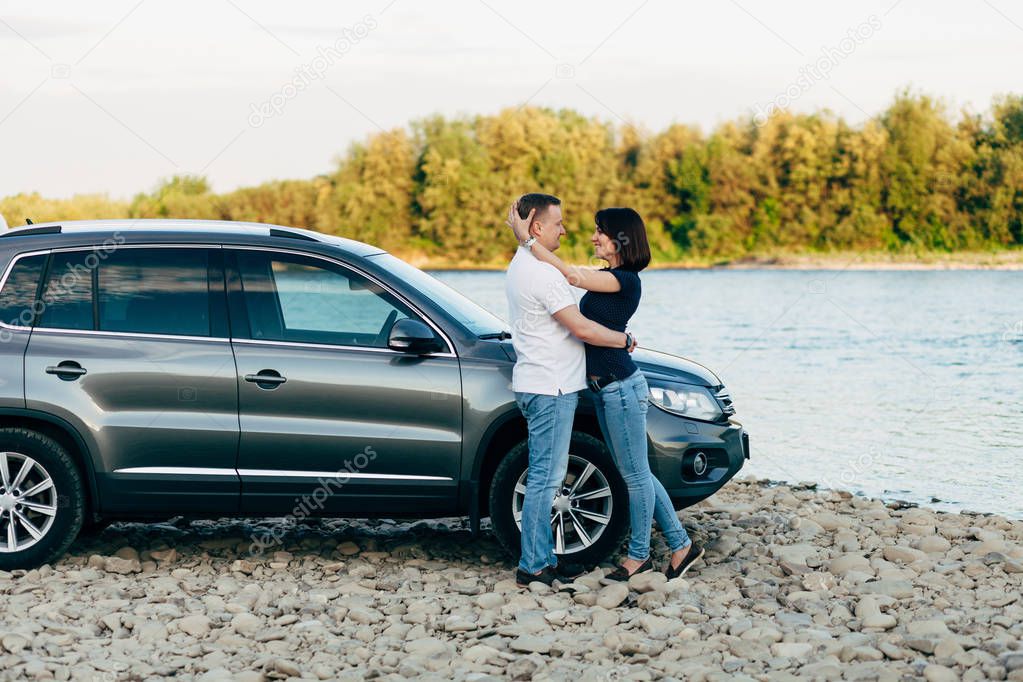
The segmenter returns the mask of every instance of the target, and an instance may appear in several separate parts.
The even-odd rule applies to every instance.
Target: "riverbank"
[[[953,253],[931,252],[919,253],[863,252],[754,255],[733,259],[698,259],[652,262],[650,269],[678,269],[701,270],[724,269],[839,270],[1023,270],[1023,250],[1007,250],[994,252],[957,252]],[[504,271],[508,262],[498,259],[481,263],[477,261],[428,256],[417,252],[404,253],[395,250],[396,255],[422,269],[445,271]],[[576,264],[589,265],[594,264],[575,258]]]
[[[602,568],[560,589],[515,589],[511,563],[488,532],[473,541],[460,520],[409,523],[328,521],[287,527],[281,546],[250,555],[253,539],[264,537],[275,522],[234,521],[115,525],[97,537],[78,540],[67,558],[51,568],[0,574],[4,608],[0,621],[3,668],[15,679],[144,679],[175,675],[181,680],[395,679],[429,673],[440,679],[530,679],[535,676],[584,680],[669,678],[699,680],[835,678],[897,681],[911,676],[935,680],[1023,679],[1023,523],[993,515],[949,514],[799,486],[773,486],[757,480],[738,480],[681,516],[696,538],[708,546],[707,557],[685,579],[668,582],[655,573],[632,579],[630,585],[602,586]],[[653,552],[667,556],[659,534]]]

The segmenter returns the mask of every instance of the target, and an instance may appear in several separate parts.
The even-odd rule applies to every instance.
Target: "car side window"
[[[92,251],[53,252],[47,279],[42,298],[42,312],[37,326],[53,329],[94,330],[93,297],[93,278],[96,256]]]
[[[417,317],[406,305],[365,277],[344,267],[311,258],[260,251],[240,251],[236,255],[250,328],[251,338],[261,340],[386,348],[390,329],[396,320]]]
[[[98,312],[99,330],[112,332],[205,337],[211,336],[209,278],[209,250],[201,248],[122,248],[106,255],[98,264]]]
[[[0,322],[13,326],[30,327],[37,311],[35,304],[41,277],[47,258],[45,254],[20,258],[12,267],[0,293]]]

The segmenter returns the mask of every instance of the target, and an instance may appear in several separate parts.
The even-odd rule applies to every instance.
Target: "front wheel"
[[[621,545],[628,530],[628,497],[626,487],[605,445],[586,433],[573,432],[566,478],[555,499],[551,512],[551,524],[556,554],[564,561],[594,566],[608,559]],[[515,556],[520,554],[521,520],[528,470],[528,441],[523,441],[511,449],[499,466],[491,484],[489,506],[492,523],[497,537],[508,552]]]

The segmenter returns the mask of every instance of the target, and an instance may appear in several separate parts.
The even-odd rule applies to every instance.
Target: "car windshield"
[[[382,253],[369,257],[392,273],[411,284],[424,294],[436,302],[451,316],[472,333],[480,336],[497,334],[508,331],[509,327],[507,323],[446,284],[419,269],[388,253]]]

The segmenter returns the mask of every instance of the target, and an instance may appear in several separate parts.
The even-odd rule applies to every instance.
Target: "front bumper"
[[[739,472],[749,456],[749,438],[742,425],[734,420],[726,424],[714,424],[697,421],[670,414],[651,405],[648,414],[648,430],[651,470],[664,486],[677,509],[690,506],[712,495]],[[701,452],[706,466],[693,465]]]

